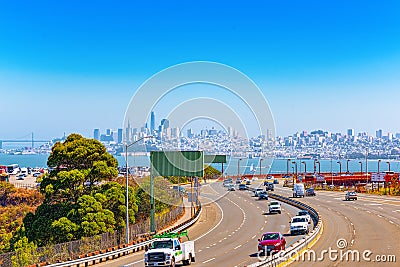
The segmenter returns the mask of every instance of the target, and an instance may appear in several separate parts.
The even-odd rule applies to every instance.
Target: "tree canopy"
[[[15,244],[25,236],[36,245],[40,246],[70,241],[120,229],[125,228],[125,195],[126,187],[114,182],[108,182],[118,175],[116,159],[106,151],[105,147],[95,139],[87,139],[77,134],[70,134],[63,143],[59,142],[53,146],[51,154],[48,159],[48,165],[51,171],[42,177],[40,190],[44,197],[44,203],[37,208],[36,213],[28,213],[23,221],[24,225],[16,235]],[[130,223],[135,223],[135,215],[138,209],[136,198],[129,198]],[[128,187],[130,194],[135,195],[135,188]]]

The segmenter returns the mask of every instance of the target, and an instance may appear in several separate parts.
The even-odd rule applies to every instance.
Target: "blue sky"
[[[263,92],[275,117],[277,134],[285,135],[302,130],[322,129],[343,132],[348,128],[371,133],[380,128],[385,131],[400,132],[399,106],[400,94],[400,7],[399,1],[245,1],[240,2],[228,1],[168,1],[161,2],[103,1],[1,1],[0,7],[0,89],[2,106],[0,116],[3,123],[0,132],[0,138],[17,138],[34,131],[37,137],[48,138],[76,131],[91,137],[93,128],[118,128],[122,126],[125,109],[136,89],[153,74],[174,64],[196,60],[221,62],[238,69],[253,79]]]

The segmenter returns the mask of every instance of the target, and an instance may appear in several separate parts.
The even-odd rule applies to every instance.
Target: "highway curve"
[[[269,201],[265,200],[260,201],[249,191],[229,191],[220,183],[213,183],[202,186],[201,195],[203,206],[203,211],[198,221],[189,230],[190,239],[195,241],[196,262],[192,264],[196,266],[244,266],[258,261],[257,256],[257,239],[261,237],[262,233],[269,231],[279,231],[286,235],[288,245],[298,240],[302,236],[292,236],[288,235],[289,229],[289,221],[291,217],[297,214],[298,209],[283,203],[282,204],[282,214],[275,214],[271,215],[267,214],[268,206]],[[143,252],[139,252],[108,263],[98,264],[97,266],[107,267],[127,265],[132,266],[144,266],[143,259]]]
[[[305,197],[300,200],[317,209],[322,216],[324,225],[324,230],[320,239],[312,249],[316,252],[317,260],[313,259],[309,260],[307,255],[304,260],[302,258],[292,266],[398,266],[400,259],[400,198],[362,194],[358,194],[358,200],[354,201],[344,201],[344,192],[317,191],[317,197]],[[337,250],[339,254],[333,254],[331,258],[326,254],[322,260],[318,260],[323,250],[329,250],[329,248]],[[279,187],[275,190],[283,195],[289,196],[292,194],[291,189]],[[348,245],[342,249],[338,248],[337,243],[339,239],[345,239]],[[358,251],[361,260],[357,261],[357,257],[350,254],[349,251]],[[396,256],[396,262],[387,262],[392,255]],[[344,255],[343,260],[336,259],[335,255],[340,257],[340,253]],[[367,258],[364,260],[362,255],[365,251]],[[370,250],[373,254],[369,254],[365,250]],[[377,262],[385,259],[386,257],[386,262]],[[347,254],[349,261],[345,260]]]

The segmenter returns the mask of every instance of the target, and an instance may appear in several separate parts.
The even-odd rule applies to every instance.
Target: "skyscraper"
[[[150,121],[150,130],[152,134],[155,129],[155,115],[154,111],[151,112]]]
[[[94,129],[94,132],[93,137],[95,140],[99,140],[100,138],[100,130],[98,129]]]
[[[119,130],[118,128],[117,141],[119,144],[122,143],[123,137],[123,129],[120,128]]]
[[[348,129],[347,131],[347,135],[350,136],[354,136],[354,129]]]
[[[162,125],[164,129],[169,128],[169,126],[170,124],[168,119],[162,119],[161,121],[161,125]]]
[[[131,141],[131,123],[128,119],[128,127],[126,127],[125,132],[125,142],[127,142]]]
[[[383,133],[382,135],[382,129],[380,129],[376,131],[376,138],[382,138]]]

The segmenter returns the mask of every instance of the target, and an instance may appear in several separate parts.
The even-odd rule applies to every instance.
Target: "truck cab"
[[[293,191],[293,197],[304,197],[305,195],[305,191],[304,184],[300,183],[296,183],[298,184],[294,184]]]
[[[194,242],[189,240],[185,242],[181,243],[181,236],[186,235],[187,237],[187,232],[185,233],[168,233],[160,235],[156,235],[149,249],[148,248],[144,256],[145,266],[175,266],[175,264],[181,262],[185,265],[189,265],[195,261]]]

